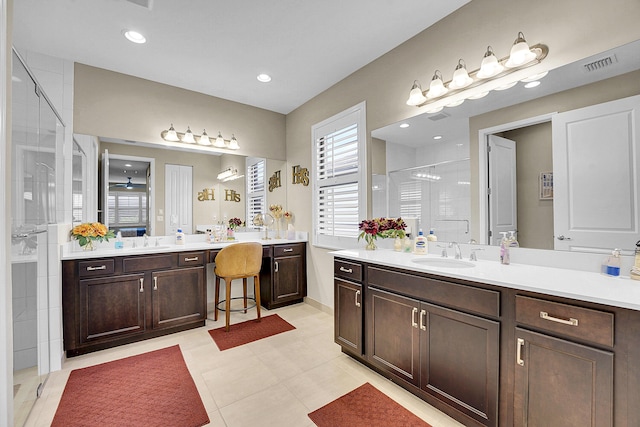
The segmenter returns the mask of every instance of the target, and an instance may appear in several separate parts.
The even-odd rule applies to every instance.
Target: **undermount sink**
[[[457,259],[441,258],[418,258],[412,260],[412,262],[423,265],[432,267],[447,268],[471,268],[476,265],[467,261]]]
[[[159,246],[151,245],[147,247],[141,246],[124,248],[124,251],[129,252],[133,252],[138,251],[143,252],[148,251],[150,252],[154,250],[161,250],[166,249],[171,247],[168,245],[161,245]]]

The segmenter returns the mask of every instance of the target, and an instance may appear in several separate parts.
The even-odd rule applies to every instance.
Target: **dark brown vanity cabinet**
[[[497,426],[499,387],[499,368],[500,322],[426,302],[430,286],[435,286],[434,299],[442,299],[436,288],[444,283],[426,278],[408,277],[401,273],[394,273],[369,267],[369,285],[366,290],[366,324],[367,336],[366,359],[379,370],[384,371],[420,389],[424,399],[435,405],[442,402],[484,425]],[[417,280],[421,282],[411,296],[400,295],[393,290],[395,283],[409,285]],[[453,294],[444,298],[451,298],[451,302],[457,305],[461,303]]]
[[[335,287],[334,297],[335,317],[335,342],[340,345],[347,351],[359,356],[364,354],[363,333],[363,301],[362,268],[360,264],[352,263],[340,260],[335,260],[334,265],[335,277],[334,281]]]
[[[63,322],[64,346],[68,357],[194,327],[203,326],[206,318],[205,252],[162,254],[63,261]]]
[[[273,254],[268,258],[263,258],[263,264],[260,277],[261,297],[261,304],[268,309],[276,308],[302,301],[306,294],[307,283],[306,278],[306,243],[276,244],[271,249]]]
[[[612,348],[614,344],[614,317],[612,313],[529,297],[516,296],[516,320],[522,326],[516,327],[516,353],[514,407],[514,426],[547,426],[551,425],[605,427],[614,425],[614,353],[610,350],[599,349],[595,346]],[[541,332],[534,332],[523,328],[537,329]],[[575,338],[587,344],[576,343]]]

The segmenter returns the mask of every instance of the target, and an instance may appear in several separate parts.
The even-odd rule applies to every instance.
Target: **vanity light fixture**
[[[540,63],[547,56],[549,49],[545,44],[539,44],[529,47],[522,32],[519,32],[508,57],[498,60],[491,46],[488,46],[481,63],[481,68],[468,72],[465,61],[460,59],[454,71],[451,81],[445,83],[441,71],[436,70],[431,80],[429,88],[425,93],[422,89],[418,80],[414,80],[406,105],[421,107],[428,104],[437,103],[431,109],[427,109],[426,113],[434,113],[440,111],[444,106],[451,107],[461,104],[466,99],[478,99],[487,95],[490,90],[500,90],[510,88],[518,82],[508,81],[498,89],[495,83],[483,90],[481,86],[487,83],[507,76],[512,73]],[[446,98],[455,96],[454,100],[450,102],[438,102]],[[539,80],[533,76],[527,76],[533,80]]]
[[[224,182],[234,180],[242,177],[245,175],[239,175],[237,169],[230,167],[222,171],[217,175],[217,179]]]
[[[233,150],[241,149],[234,134],[230,140],[225,140],[220,131],[213,142],[204,129],[203,130],[202,135],[197,135],[191,132],[189,125],[184,133],[176,131],[172,123],[168,130],[163,130],[160,134],[163,140],[171,142],[182,142],[186,144],[197,144],[202,146],[206,146],[218,148],[223,148]]]

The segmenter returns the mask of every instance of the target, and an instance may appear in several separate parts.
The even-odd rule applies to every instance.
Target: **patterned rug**
[[[52,424],[56,427],[87,426],[168,426],[198,427],[209,423],[209,419],[194,382],[185,363],[179,345],[81,369],[73,370],[70,375]]]
[[[341,426],[356,427],[431,427],[431,426],[381,392],[370,384],[365,384],[307,415],[318,427],[337,427]]]
[[[225,326],[208,331],[218,347],[221,351],[238,346],[281,333],[295,329],[295,327],[284,320],[276,314],[262,317],[261,321],[255,320],[251,320],[236,324],[231,324],[229,332],[225,332]]]

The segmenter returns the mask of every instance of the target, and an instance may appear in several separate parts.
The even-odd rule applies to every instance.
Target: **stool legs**
[[[228,278],[225,278],[226,287],[225,304],[225,313],[226,329],[227,333],[229,331],[230,317],[230,311],[231,305],[230,307],[231,299],[231,285],[232,279]]]
[[[214,317],[214,321],[218,321],[218,310],[219,298],[220,280],[219,276],[216,275],[215,280],[215,300]]]
[[[254,279],[254,293],[256,304],[257,318],[260,322],[261,316],[261,310],[260,289],[260,285],[259,276],[255,274]]]
[[[243,288],[244,306],[244,312],[246,315],[247,311],[247,277],[243,278]]]

